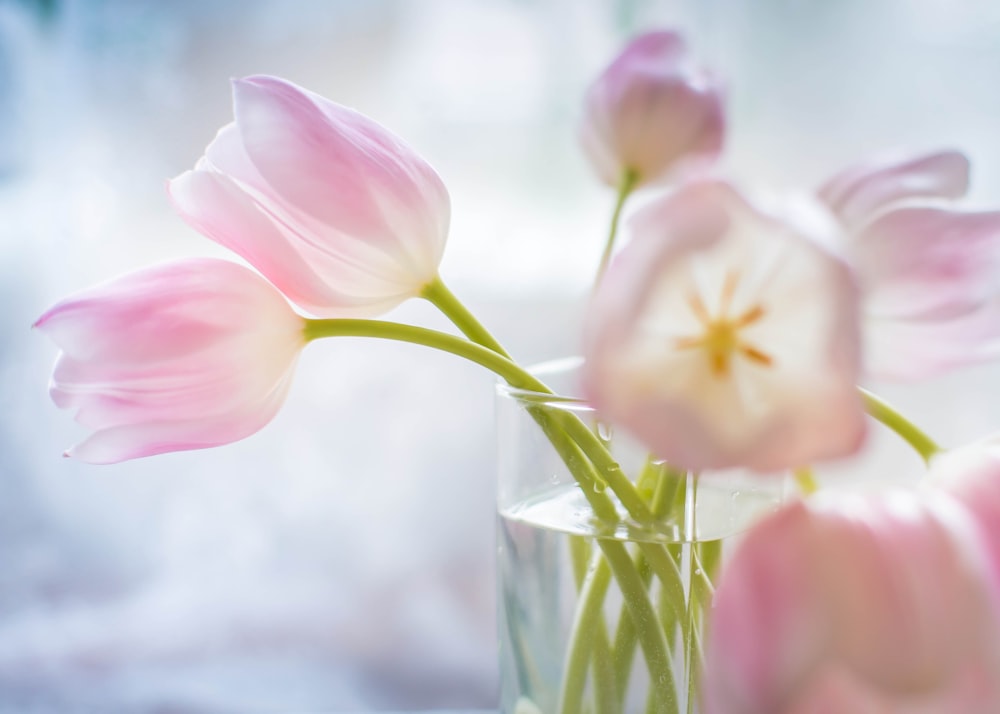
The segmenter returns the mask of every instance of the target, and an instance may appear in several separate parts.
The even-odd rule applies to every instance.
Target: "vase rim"
[[[512,386],[499,379],[496,385],[497,394],[520,402],[527,403],[556,405],[565,408],[584,411],[589,411],[593,409],[590,404],[578,396],[574,396],[558,393],[546,393]],[[577,371],[584,364],[584,357],[576,355],[549,360],[528,366],[527,371],[533,376],[542,379],[553,376],[563,376]]]

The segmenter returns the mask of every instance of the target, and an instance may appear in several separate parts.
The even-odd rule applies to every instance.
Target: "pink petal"
[[[851,166],[828,180],[819,190],[819,196],[838,216],[848,226],[854,227],[871,219],[879,212],[900,201],[911,199],[946,198],[960,198],[968,190],[970,167],[968,159],[959,151],[945,150],[932,153],[871,161]]]
[[[917,317],[913,319],[899,318],[883,319],[877,316],[869,316],[866,321],[866,371],[877,378],[911,381],[938,376],[951,370],[1000,359],[1000,338],[997,334],[997,326],[1000,321],[1000,296],[974,311],[942,321]]]
[[[970,511],[975,519],[991,560],[993,576],[1000,582],[1000,437],[993,435],[984,440],[958,448],[935,457],[928,480],[936,487],[948,491],[960,500]]]
[[[1000,271],[1000,212],[964,213],[940,209],[915,207],[891,210],[870,223],[856,239],[859,268],[867,291],[869,372],[882,377],[911,378],[931,376],[955,367],[996,358],[1000,353],[1000,298],[996,277]]]
[[[392,279],[394,268],[382,255],[372,254],[350,237],[320,242],[312,236],[292,231],[226,175],[203,171],[189,171],[169,182],[169,193],[175,209],[194,228],[213,240],[233,250],[261,271],[273,284],[293,301],[315,315],[326,317],[368,317],[380,314],[412,296],[412,291]],[[365,255],[352,255],[350,251],[355,247],[363,249]]]
[[[940,320],[968,314],[997,295],[997,276],[1000,269],[1000,212],[965,213],[934,208],[916,207],[893,210],[872,221],[858,236],[856,249],[863,281],[869,286],[869,311],[880,316],[897,316],[905,319],[926,318]]]
[[[96,465],[104,465],[176,451],[204,449],[236,442],[254,434],[269,423],[274,418],[284,401],[291,385],[291,370],[279,383],[259,401],[225,413],[213,415],[209,418],[191,418],[197,411],[197,404],[189,404],[188,418],[163,421],[143,421],[112,426],[99,430],[66,452],[67,456]]]
[[[436,274],[449,224],[449,197],[438,175],[407,145],[367,117],[273,77],[257,76],[233,82],[236,120],[248,156],[272,191],[304,213],[342,232],[386,247],[392,254],[408,259],[413,274],[427,282]]]
[[[248,436],[269,421],[285,397],[297,354],[305,344],[302,321],[275,290],[258,275],[234,263],[209,259],[177,261],[136,272],[75,295],[54,306],[35,324],[62,348],[49,389],[58,407],[75,410],[77,421],[96,432],[70,454],[94,463],[109,463],[165,451],[219,445]]]
[[[727,563],[714,599],[706,648],[706,665],[702,677],[702,701],[705,714],[779,713],[789,698],[788,694],[804,686],[807,676],[820,662],[833,639],[832,622],[818,582],[811,577],[814,568],[802,539],[810,536],[809,515],[801,504],[794,504],[757,525],[742,542],[737,552]]]
[[[1000,658],[994,641],[1000,629],[1000,595],[985,564],[982,545],[966,511],[944,494],[931,496],[910,491],[870,496],[830,495],[811,505],[795,504],[755,526],[728,563],[716,593],[706,652],[703,685],[706,714],[812,714],[842,712],[985,714],[996,701],[997,687],[989,683],[1000,673]]]

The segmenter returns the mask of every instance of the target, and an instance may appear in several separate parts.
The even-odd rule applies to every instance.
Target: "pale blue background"
[[[191,167],[218,127],[231,119],[228,78],[258,72],[279,74],[371,114],[411,141],[441,172],[452,193],[455,220],[442,274],[523,361],[573,353],[589,277],[599,254],[612,197],[592,179],[574,144],[573,128],[583,87],[631,29],[678,24],[729,81],[734,118],[729,166],[747,181],[810,186],[846,161],[879,147],[959,145],[975,158],[974,202],[1000,205],[1000,5],[989,0],[608,0],[174,0],[54,0],[46,4],[0,1],[0,713],[330,711],[494,705],[495,689],[491,379],[475,367],[416,348],[343,339],[308,349],[288,402],[275,422],[253,438],[225,448],[96,468],[58,458],[83,432],[48,401],[44,390],[55,350],[28,326],[47,306],[70,291],[152,262],[184,255],[223,255],[170,213],[163,180]],[[917,388],[887,391],[944,440],[968,439],[1000,423],[997,369],[983,368]],[[851,479],[907,479],[913,465],[876,433],[865,468]],[[407,305],[394,317],[445,327],[426,305]]]

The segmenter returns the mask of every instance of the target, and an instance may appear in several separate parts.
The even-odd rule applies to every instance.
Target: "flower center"
[[[688,295],[688,304],[703,329],[701,335],[676,338],[675,347],[680,350],[701,349],[708,360],[711,371],[716,377],[725,377],[729,375],[734,357],[740,355],[759,366],[770,367],[773,363],[772,357],[744,339],[740,334],[743,329],[757,322],[765,316],[765,309],[759,303],[736,315],[731,315],[731,304],[739,277],[737,273],[729,272],[723,285],[717,314],[712,316],[697,290]]]

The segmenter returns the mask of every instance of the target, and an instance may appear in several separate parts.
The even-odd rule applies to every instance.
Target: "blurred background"
[[[63,295],[140,266],[185,255],[226,255],[171,214],[163,182],[193,165],[218,128],[232,119],[228,79],[254,73],[278,74],[374,117],[404,137],[436,166],[453,194],[453,231],[441,274],[519,359],[527,363],[575,352],[585,297],[604,239],[613,197],[594,180],[576,148],[573,131],[584,87],[630,34],[669,25],[687,31],[700,56],[728,80],[732,119],[728,168],[745,181],[810,188],[846,162],[884,148],[958,146],[974,158],[972,205],[1000,205],[1000,4],[990,0],[136,0],[0,0],[0,714],[66,712],[176,713],[337,711],[496,705],[492,378],[477,368],[421,348],[344,339],[311,346],[303,357],[289,401],[273,424],[244,442],[215,450],[167,455],[110,467],[93,467],[59,458],[84,432],[48,401],[45,387],[56,350],[28,326]],[[988,366],[916,387],[885,387],[882,391],[947,443],[976,437],[1000,423],[1000,370]],[[876,430],[861,468],[830,468],[826,481],[911,480],[916,463]],[[448,329],[427,306],[413,303],[391,317]]]

